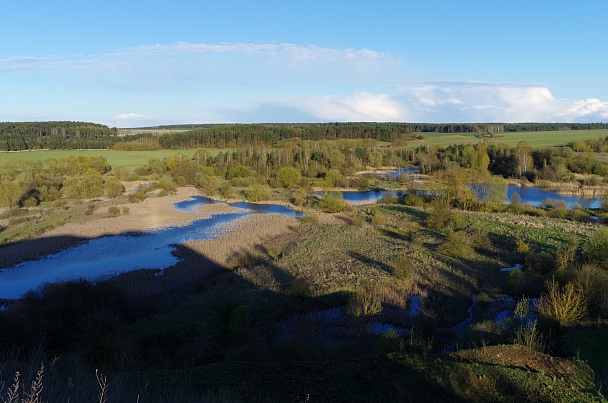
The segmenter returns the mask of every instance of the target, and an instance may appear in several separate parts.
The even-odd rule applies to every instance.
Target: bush
[[[472,258],[475,254],[471,244],[470,238],[466,232],[462,231],[454,231],[448,233],[446,242],[439,247],[439,251],[444,254],[459,258]]]
[[[312,291],[309,282],[302,278],[298,278],[294,280],[294,281],[291,287],[287,293],[289,295],[301,298],[308,298],[312,296]]]
[[[442,205],[435,205],[431,213],[427,216],[426,223],[429,228],[438,230],[447,228],[450,226],[452,217],[452,212],[446,207]]]
[[[363,227],[365,224],[367,220],[366,219],[366,215],[363,213],[358,213],[352,220],[352,224],[357,226],[359,227]]]
[[[256,255],[250,250],[245,248],[243,248],[237,252],[229,259],[227,264],[229,269],[236,269],[251,266],[257,263],[258,259]]]
[[[377,213],[373,215],[371,219],[371,224],[374,226],[382,226],[386,224],[386,218],[383,214]]]
[[[251,184],[245,191],[248,200],[252,202],[256,202],[270,199],[271,197],[270,189],[266,186],[259,184]]]
[[[393,272],[396,277],[401,280],[410,280],[414,273],[414,266],[411,260],[406,256],[400,256],[395,263],[394,272]]]
[[[554,323],[558,323],[560,327],[571,326],[575,324],[586,315],[585,298],[580,287],[576,287],[574,283],[570,282],[563,287],[560,287],[556,280],[554,279],[546,281],[547,292],[541,295],[540,301],[538,305],[540,315]]]
[[[112,216],[116,216],[120,215],[120,209],[116,206],[109,206],[108,209],[108,213]]]
[[[587,241],[583,246],[583,250],[587,257],[591,262],[595,263],[604,269],[608,269],[608,228],[604,227],[604,228],[599,229],[589,237]]]
[[[345,203],[340,192],[326,192],[323,196],[319,202],[319,207],[320,205],[321,210],[327,213],[334,213],[341,212],[345,207]]]
[[[308,214],[303,217],[299,220],[303,223],[310,224],[315,224],[319,222],[319,216],[316,214]]]
[[[27,198],[21,203],[22,205],[22,207],[35,207],[38,205],[38,201],[34,196]]]
[[[420,196],[416,194],[407,194],[403,199],[404,204],[409,206],[420,207],[424,206],[425,202],[423,198]]]

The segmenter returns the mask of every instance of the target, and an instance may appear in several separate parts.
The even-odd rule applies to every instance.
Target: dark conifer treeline
[[[0,150],[9,151],[40,149],[102,149],[109,148],[119,140],[117,128],[110,128],[104,125],[82,122],[56,121],[58,122],[0,122]]]
[[[372,139],[391,143],[408,141],[418,137],[423,133],[472,133],[486,135],[490,133],[528,131],[608,129],[607,123],[580,124],[549,123],[487,124],[438,124],[416,123],[355,123],[281,124],[222,124],[162,126],[142,129],[156,130],[163,129],[184,130],[183,132],[167,133],[158,136],[158,144],[153,146],[166,149],[203,148],[235,148],[241,146],[276,146],[281,140],[296,138],[313,141],[347,139]],[[81,122],[0,122],[0,150],[11,151],[35,149],[108,149],[118,143],[131,142],[123,147],[119,145],[115,149],[128,149],[134,146],[149,148],[156,137],[149,133],[144,133],[119,137],[117,129],[98,124]],[[135,140],[145,145],[135,144]]]

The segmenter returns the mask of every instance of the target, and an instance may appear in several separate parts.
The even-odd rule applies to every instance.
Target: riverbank
[[[599,197],[608,195],[608,187],[597,185],[598,186],[583,185],[578,182],[555,182],[542,180],[537,183],[528,182],[517,179],[507,179],[506,181],[508,185],[520,187],[534,187],[545,190],[552,191],[567,196],[575,196],[585,198]]]

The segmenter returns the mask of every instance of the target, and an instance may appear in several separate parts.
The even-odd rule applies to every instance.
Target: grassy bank
[[[517,132],[508,132],[494,133],[492,138],[487,138],[488,142],[505,143],[511,146],[515,146],[521,141],[525,141],[532,146],[536,148],[541,148],[565,145],[567,143],[600,138],[605,138],[608,134],[608,130],[570,130],[566,131]],[[408,141],[406,145],[414,147],[427,144],[431,145],[446,146],[454,144],[475,144],[479,142],[479,138],[474,133],[456,134],[430,133],[420,133],[425,139]]]

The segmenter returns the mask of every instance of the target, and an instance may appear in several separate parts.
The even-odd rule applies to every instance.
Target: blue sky
[[[89,121],[122,127],[185,123],[375,121],[432,122],[608,122],[608,55],[606,51],[608,2],[604,0],[466,1],[441,0],[413,1],[251,1],[40,1],[5,2],[0,18],[0,121],[65,120]]]

